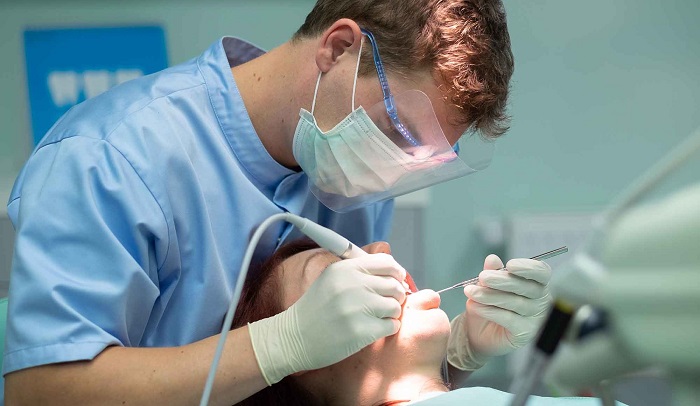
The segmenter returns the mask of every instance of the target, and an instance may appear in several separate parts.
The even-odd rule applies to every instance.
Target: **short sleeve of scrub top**
[[[4,355],[5,368],[15,370],[39,364],[91,359],[108,346],[138,343],[158,295],[157,276],[146,271],[157,269],[168,240],[167,229],[163,213],[136,172],[118,150],[105,140],[77,136],[44,146],[35,152],[36,156],[24,170],[33,181],[25,183],[19,211],[16,254],[13,263],[10,308],[21,309],[21,320],[10,318],[8,322],[8,344],[10,348],[20,348]]]
[[[375,234],[375,241],[388,241],[390,235],[394,208],[394,200],[391,199],[386,201],[380,202],[373,206],[376,211],[374,236]]]

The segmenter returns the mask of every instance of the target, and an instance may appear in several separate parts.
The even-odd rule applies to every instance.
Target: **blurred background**
[[[590,228],[592,219],[629,183],[700,125],[700,1],[692,0],[653,1],[649,0],[505,0],[516,67],[509,110],[513,118],[511,130],[498,141],[492,165],[485,171],[398,199],[391,241],[396,256],[414,276],[420,286],[438,289],[479,274],[485,255],[495,252],[504,258],[529,257],[565,244],[576,249]],[[33,32],[49,29],[146,26],[159,27],[164,45],[163,64],[174,65],[195,57],[222,35],[240,36],[268,50],[286,41],[301,24],[314,0],[202,1],[164,0],[117,1],[37,0],[16,1],[0,0],[0,201],[0,297],[6,294],[14,233],[6,215],[5,205],[15,178],[34,146],[29,90],[37,49],[26,48]],[[632,405],[657,405],[670,403],[670,393],[664,379],[649,373],[617,384],[618,398]],[[492,362],[474,375],[469,383],[505,389],[512,371],[512,359],[504,358]],[[452,318],[463,310],[464,300],[459,290],[443,294],[443,307]],[[555,268],[566,257],[549,262]]]

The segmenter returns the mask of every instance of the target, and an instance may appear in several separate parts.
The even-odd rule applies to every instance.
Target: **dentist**
[[[513,63],[503,4],[498,0],[319,0],[293,39],[267,53],[242,40],[225,37],[191,61],[124,84],[74,107],[49,130],[20,173],[7,206],[16,231],[3,371],[7,404],[193,404],[199,400],[249,235],[267,216],[283,212],[296,213],[333,229],[360,246],[387,238],[394,196],[476,172],[482,165],[459,158],[457,145],[497,137],[507,130],[505,109]],[[212,396],[212,404],[231,405],[290,374],[330,365],[399,330],[405,271],[387,254],[375,254],[330,266],[301,299],[295,310],[230,332]],[[488,257],[481,285],[469,288],[466,311],[454,321],[448,361],[456,368],[468,372],[532,339],[548,297],[546,286],[551,271],[540,263],[521,261],[500,272],[501,261]],[[255,255],[259,261],[295,232],[282,225],[267,232]]]

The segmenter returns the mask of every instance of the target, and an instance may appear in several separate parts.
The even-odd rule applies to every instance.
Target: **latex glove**
[[[272,317],[249,324],[249,331],[255,354],[266,382],[271,385],[293,373],[321,368],[339,362],[380,338],[397,333],[400,327],[400,318],[406,291],[401,282],[405,279],[406,271],[388,254],[373,254],[357,258],[335,262],[322,272],[300,299],[287,310]]]
[[[484,270],[480,273],[478,285],[465,286],[464,292],[468,299],[465,312],[455,318],[451,323],[451,333],[448,345],[448,361],[455,367],[465,371],[477,369],[484,365],[491,356],[506,354],[531,342],[538,332],[547,315],[551,302],[551,298],[547,285],[551,277],[551,268],[544,262],[528,259],[513,259],[508,262],[505,270],[499,270],[504,265],[497,255],[490,255],[485,259]]]

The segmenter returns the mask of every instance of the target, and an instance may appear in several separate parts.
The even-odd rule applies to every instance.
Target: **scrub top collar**
[[[270,156],[260,140],[253,126],[230,69],[253,59],[265,53],[262,49],[246,41],[232,37],[223,37],[202,54],[197,61],[205,81],[210,99],[223,133],[237,158],[261,190],[273,192],[284,178],[296,172],[281,165]]]

